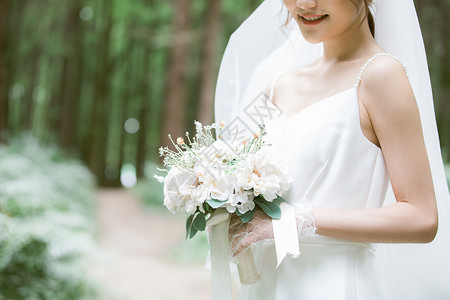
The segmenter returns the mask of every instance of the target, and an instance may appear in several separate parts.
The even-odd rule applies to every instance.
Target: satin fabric
[[[282,116],[266,123],[267,137],[272,144],[272,148],[283,160],[293,181],[291,189],[285,197],[286,201],[292,204],[296,202],[308,203],[315,207],[338,209],[368,209],[382,206],[388,186],[388,175],[381,150],[363,135],[360,124],[357,85],[321,100],[286,118]],[[260,281],[254,285],[241,287],[239,300],[331,299],[336,300],[349,300],[353,299],[376,300],[386,299],[386,291],[379,278],[375,260],[375,245],[318,236],[300,239],[300,256],[296,258],[287,257],[277,269],[273,242],[256,247],[255,256],[259,267]]]
[[[377,246],[376,257],[383,282],[389,292],[388,299],[422,300],[427,299],[446,300],[450,299],[450,280],[448,274],[450,267],[450,198],[441,155],[434,111],[433,99],[426,56],[421,32],[414,5],[413,0],[374,0],[371,9],[375,23],[375,40],[386,51],[401,59],[406,66],[419,110],[425,143],[432,174],[439,215],[439,228],[435,240],[428,244],[381,244]],[[265,0],[241,25],[231,36],[223,57],[218,78],[215,101],[215,111],[216,121],[225,121],[231,125],[241,124],[253,133],[258,131],[257,125],[247,112],[247,107],[258,103],[257,96],[264,91],[276,74],[304,66],[321,56],[323,52],[323,43],[311,44],[304,40],[294,19],[284,27],[287,11],[281,0]],[[389,187],[383,205],[388,205],[397,201]]]

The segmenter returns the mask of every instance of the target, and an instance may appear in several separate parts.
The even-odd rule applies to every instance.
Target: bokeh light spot
[[[133,118],[127,119],[124,125],[124,128],[126,132],[132,134],[136,133],[139,129],[140,126],[139,121]]]
[[[79,15],[80,19],[82,19],[84,21],[88,21],[92,19],[94,12],[93,14],[93,9],[90,7],[85,7],[80,11]]]
[[[10,93],[12,98],[19,98],[23,96],[25,90],[23,84],[19,83],[15,83],[12,88]]]
[[[135,186],[137,181],[136,172],[134,165],[130,164],[124,164],[121,170],[121,172],[120,179],[123,186],[127,188],[131,188]]]

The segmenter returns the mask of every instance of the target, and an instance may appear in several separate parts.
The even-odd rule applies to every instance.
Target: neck
[[[328,62],[346,61],[359,58],[366,57],[368,50],[379,51],[379,49],[370,31],[370,29],[366,20],[360,24],[361,20],[356,22],[358,25],[353,27],[346,32],[332,39],[328,40],[323,43],[324,47],[324,60]]]

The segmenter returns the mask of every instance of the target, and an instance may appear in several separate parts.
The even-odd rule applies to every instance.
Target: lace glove
[[[236,258],[247,249],[254,244],[263,241],[273,240],[274,237],[272,223],[272,219],[264,213],[261,209],[257,209],[254,214],[253,218],[248,223],[243,223],[239,217],[235,215],[231,217],[229,229],[230,253],[232,258]]]
[[[317,229],[314,218],[312,215],[312,209],[311,205],[307,204],[296,204],[294,205],[297,225],[297,230],[299,238],[304,237],[317,236]]]
[[[265,214],[262,210],[257,209],[252,220],[244,224],[237,215],[233,215],[230,221],[229,233],[230,247],[230,253],[232,258],[236,258],[241,253],[251,246],[261,241],[268,241],[274,239],[274,235],[272,223],[272,219]],[[317,230],[314,217],[312,215],[312,209],[311,205],[299,204],[294,204],[298,236],[301,237],[308,237],[317,235]]]

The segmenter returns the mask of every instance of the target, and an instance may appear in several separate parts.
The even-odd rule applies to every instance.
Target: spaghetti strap
[[[371,62],[379,56],[387,56],[392,58],[396,60],[401,64],[405,71],[407,76],[409,77],[407,71],[405,64],[397,57],[389,53],[384,52],[380,52],[378,53],[377,53],[366,61],[366,62],[361,68],[359,73],[355,84],[354,87],[358,87],[362,79],[362,76],[365,70],[370,63]]]
[[[271,102],[273,102],[273,99],[276,85],[278,81],[282,74],[278,74],[275,78],[272,84],[269,92],[269,96],[268,100]]]

